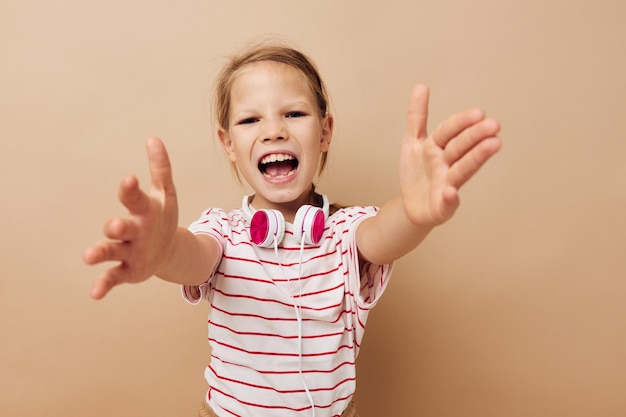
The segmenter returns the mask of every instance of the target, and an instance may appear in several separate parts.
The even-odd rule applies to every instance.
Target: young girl
[[[163,143],[154,137],[146,142],[152,183],[150,193],[142,191],[133,175],[120,184],[119,199],[129,212],[128,217],[108,220],[103,231],[108,239],[85,250],[84,261],[90,265],[117,260],[119,264],[105,271],[95,282],[91,296],[101,300],[116,284],[145,281],[153,275],[182,285],[184,297],[194,305],[205,298],[210,304],[209,323],[210,363],[204,372],[209,387],[200,416],[242,416],[357,416],[352,399],[355,388],[355,364],[369,310],[375,305],[387,285],[394,261],[417,246],[433,228],[451,217],[459,204],[458,190],[500,147],[499,124],[474,108],[450,116],[429,136],[426,131],[429,90],[423,85],[416,86],[411,95],[399,163],[400,195],[381,207],[334,207],[325,196],[314,192],[313,179],[323,169],[333,133],[333,117],[328,112],[326,90],[312,62],[303,54],[286,46],[256,46],[231,59],[219,77],[216,94],[218,137],[228,157],[255,193],[243,199],[242,207],[228,212],[209,208],[188,228],[178,227],[177,200],[169,160]]]

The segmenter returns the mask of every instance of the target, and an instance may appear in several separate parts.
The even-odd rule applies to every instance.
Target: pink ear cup
[[[304,234],[305,243],[310,245],[319,243],[323,235],[325,220],[325,216],[322,209],[312,206],[307,205],[301,207],[297,212],[294,220],[295,232],[295,237],[299,242]]]
[[[276,210],[259,210],[254,213],[250,222],[249,232],[251,241],[258,246],[263,247],[270,248],[274,246],[274,241],[278,244],[281,242],[284,234],[284,219],[282,213]]]
[[[315,214],[314,220],[311,229],[311,238],[312,244],[317,244],[321,241],[324,230],[325,222],[325,217],[323,211],[320,209],[318,209]]]

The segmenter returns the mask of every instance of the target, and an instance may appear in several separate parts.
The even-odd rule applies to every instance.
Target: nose
[[[288,136],[287,132],[286,127],[283,120],[279,118],[273,118],[267,119],[264,122],[261,139],[264,142],[279,140],[285,140]]]

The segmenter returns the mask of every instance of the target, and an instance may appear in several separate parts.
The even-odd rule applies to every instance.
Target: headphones
[[[266,248],[271,248],[279,245],[284,237],[285,229],[285,222],[283,214],[279,210],[263,209],[256,210],[249,205],[249,196],[244,196],[242,203],[242,209],[249,224],[248,230],[250,239],[255,245]],[[319,243],[323,235],[325,220],[328,215],[329,209],[329,204],[326,196],[322,194],[323,204],[322,208],[309,205],[304,205],[297,210],[294,220],[294,236],[299,241],[304,241],[304,244],[311,245]]]

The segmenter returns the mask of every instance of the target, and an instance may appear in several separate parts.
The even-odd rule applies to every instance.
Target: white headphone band
[[[255,212],[257,211],[249,202],[252,197],[254,197],[254,193],[250,195],[245,195],[242,200],[242,208],[246,221],[250,221]],[[324,194],[319,194],[322,199],[322,205],[321,209],[322,209],[325,217],[328,218],[329,214],[330,207],[328,197]]]

